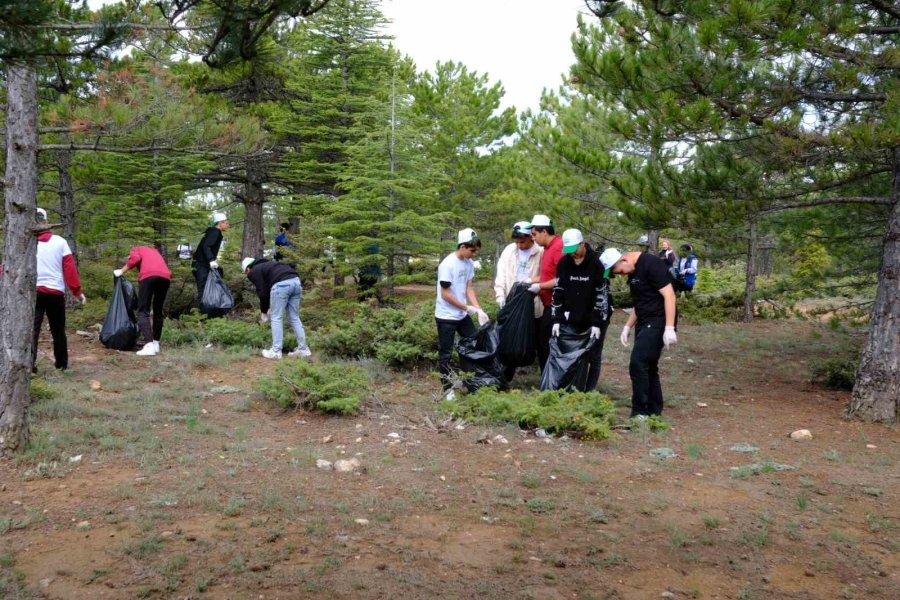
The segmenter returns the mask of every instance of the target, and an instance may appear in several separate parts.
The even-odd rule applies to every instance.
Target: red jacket
[[[139,281],[152,277],[161,277],[171,280],[171,273],[163,257],[155,248],[143,246],[139,246],[131,249],[129,257],[126,263],[127,269],[132,269],[137,266],[139,270]]]
[[[64,296],[65,286],[69,288],[74,296],[78,297],[83,293],[76,264],[68,245],[63,238],[53,235],[51,230],[41,232],[38,236],[37,269],[37,280],[36,290],[41,293]]]
[[[548,246],[544,248],[541,263],[540,279],[542,283],[557,278],[557,266],[563,256],[563,243],[560,236],[555,235]],[[546,307],[551,306],[553,289],[542,289],[539,294],[542,304]]]

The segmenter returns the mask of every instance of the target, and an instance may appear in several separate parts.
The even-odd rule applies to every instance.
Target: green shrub
[[[57,394],[57,389],[44,380],[38,377],[32,377],[30,390],[32,401],[47,400],[53,399]]]
[[[840,357],[821,360],[812,361],[810,365],[814,381],[820,382],[829,388],[834,389],[852,390],[855,383],[856,373],[859,361],[856,357]]]
[[[423,362],[436,360],[437,334],[433,319],[433,303],[411,305],[403,308],[374,308],[364,305],[352,320],[333,324],[317,336],[315,346],[328,355],[346,359],[374,358],[391,366],[408,368]]]
[[[278,365],[273,375],[262,377],[256,381],[256,388],[262,392],[266,400],[284,409],[294,406],[342,414],[354,414],[359,412],[362,398],[367,390],[367,379],[365,371],[361,367],[344,364],[314,364],[307,361],[287,360]]]
[[[271,344],[271,326],[231,318],[209,319],[194,309],[177,319],[167,319],[163,332],[162,341],[173,346],[211,343],[225,347],[268,348]],[[285,332],[283,350],[288,352],[298,345],[288,322],[284,321]]]
[[[445,401],[444,406],[453,416],[467,419],[474,422],[509,422],[524,428],[542,428],[549,432],[561,434],[565,433],[586,439],[601,440],[610,437],[610,427],[615,424],[615,406],[608,397],[598,392],[577,392],[567,393],[560,390],[528,393],[518,390],[499,392],[492,388],[482,388],[474,393],[463,396],[455,401]]]

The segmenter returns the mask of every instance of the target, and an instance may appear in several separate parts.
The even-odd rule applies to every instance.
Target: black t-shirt
[[[652,319],[665,318],[664,298],[660,292],[664,287],[671,284],[671,278],[664,260],[651,254],[644,252],[640,256],[635,265],[635,271],[628,276],[628,283],[639,324]]]

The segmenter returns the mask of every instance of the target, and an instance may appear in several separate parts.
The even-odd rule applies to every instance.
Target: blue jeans
[[[297,339],[299,349],[308,349],[305,332],[299,315],[302,292],[301,283],[299,277],[273,284],[270,293],[271,304],[270,311],[270,319],[273,343],[272,350],[281,352],[283,345],[283,315],[286,309],[289,321]]]

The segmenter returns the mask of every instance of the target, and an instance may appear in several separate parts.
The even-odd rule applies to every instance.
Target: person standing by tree
[[[290,232],[291,226],[287,221],[280,224],[279,232],[275,239],[275,246],[274,259],[279,262],[284,256],[280,253],[280,248],[294,248],[294,244],[290,240],[288,236]]]
[[[679,260],[679,275],[683,285],[683,290],[688,292],[692,291],[695,286],[698,272],[699,262],[697,255],[693,252],[692,245],[685,243],[681,247],[684,257]]]
[[[563,255],[557,270],[557,283],[552,293],[551,315],[553,336],[558,336],[562,324],[571,325],[578,333],[590,329],[590,337],[595,340],[589,355],[590,365],[584,391],[594,390],[599,380],[603,345],[612,312],[609,296],[609,281],[600,262],[598,255],[584,240],[583,235],[578,229],[569,229],[562,234]]]
[[[36,372],[38,341],[45,313],[48,319],[53,342],[55,368],[65,371],[68,367],[68,352],[65,328],[65,288],[69,288],[74,296],[83,304],[87,302],[81,287],[77,267],[69,246],[65,239],[52,233],[49,227],[46,210],[37,207],[36,219],[40,228],[47,228],[38,235],[37,256],[36,300],[33,327],[32,372]]]
[[[143,348],[135,353],[140,356],[154,356],[160,353],[160,342],[164,319],[163,308],[171,280],[172,275],[162,255],[154,248],[146,246],[139,246],[131,249],[128,259],[123,267],[113,271],[114,277],[120,277],[133,268],[137,267],[139,271],[138,314],[138,324],[145,342]],[[151,324],[151,309],[153,315]]]
[[[538,330],[538,343],[537,348],[540,365],[542,372],[549,355],[549,343],[551,335],[552,322],[551,313],[552,290],[556,282],[557,266],[562,257],[563,242],[555,233],[552,221],[547,215],[537,214],[532,219],[532,236],[535,242],[544,249],[541,261],[540,275],[531,279],[530,292],[538,294],[544,308]]]
[[[663,259],[666,264],[667,268],[677,267],[679,263],[679,260],[677,255],[672,248],[670,240],[666,238],[662,238],[660,241],[661,248],[659,252],[659,257]]]
[[[305,331],[300,318],[300,304],[302,296],[302,287],[299,275],[291,266],[280,262],[248,257],[241,262],[242,270],[255,287],[260,300],[261,322],[271,321],[272,345],[270,349],[264,349],[261,354],[268,359],[281,359],[283,344],[283,320],[285,311],[297,339],[297,348],[289,353],[289,356],[308,357],[312,354],[307,344]]]
[[[627,346],[630,332],[635,329],[635,340],[630,360],[629,369],[633,390],[631,416],[644,418],[649,415],[661,415],[663,407],[663,396],[659,377],[658,364],[662,350],[677,342],[676,325],[676,297],[666,265],[660,258],[649,253],[633,251],[623,254],[613,247],[601,253],[600,260],[606,270],[606,274],[628,275],[628,284],[635,307],[623,328],[620,338],[623,345]]]
[[[526,283],[531,284],[532,278],[539,277],[543,248],[535,243],[531,236],[532,224],[526,221],[521,221],[513,224],[511,236],[513,241],[503,249],[497,264],[497,269],[494,287],[496,302],[499,308],[503,308],[507,297],[516,283]],[[539,297],[535,295],[534,303],[535,332],[537,332],[543,312],[543,305]],[[505,374],[507,382],[512,380],[516,370],[516,366],[507,366]]]
[[[481,325],[485,324],[489,319],[487,315],[481,308],[472,283],[475,271],[472,259],[476,256],[482,245],[475,231],[469,227],[458,232],[456,250],[445,257],[439,265],[436,289],[437,293],[435,311],[435,320],[438,332],[439,358],[439,368],[443,394],[446,399],[453,400],[455,395],[452,389],[451,374],[451,360],[454,341],[457,333],[462,337],[469,337],[478,332],[469,315],[476,314]]]
[[[223,241],[223,233],[228,230],[229,224],[226,213],[217,212],[212,214],[212,221],[198,245],[195,251],[192,267],[198,291],[198,300],[202,295],[210,270],[215,269],[222,275],[222,271],[217,261],[218,254]]]

